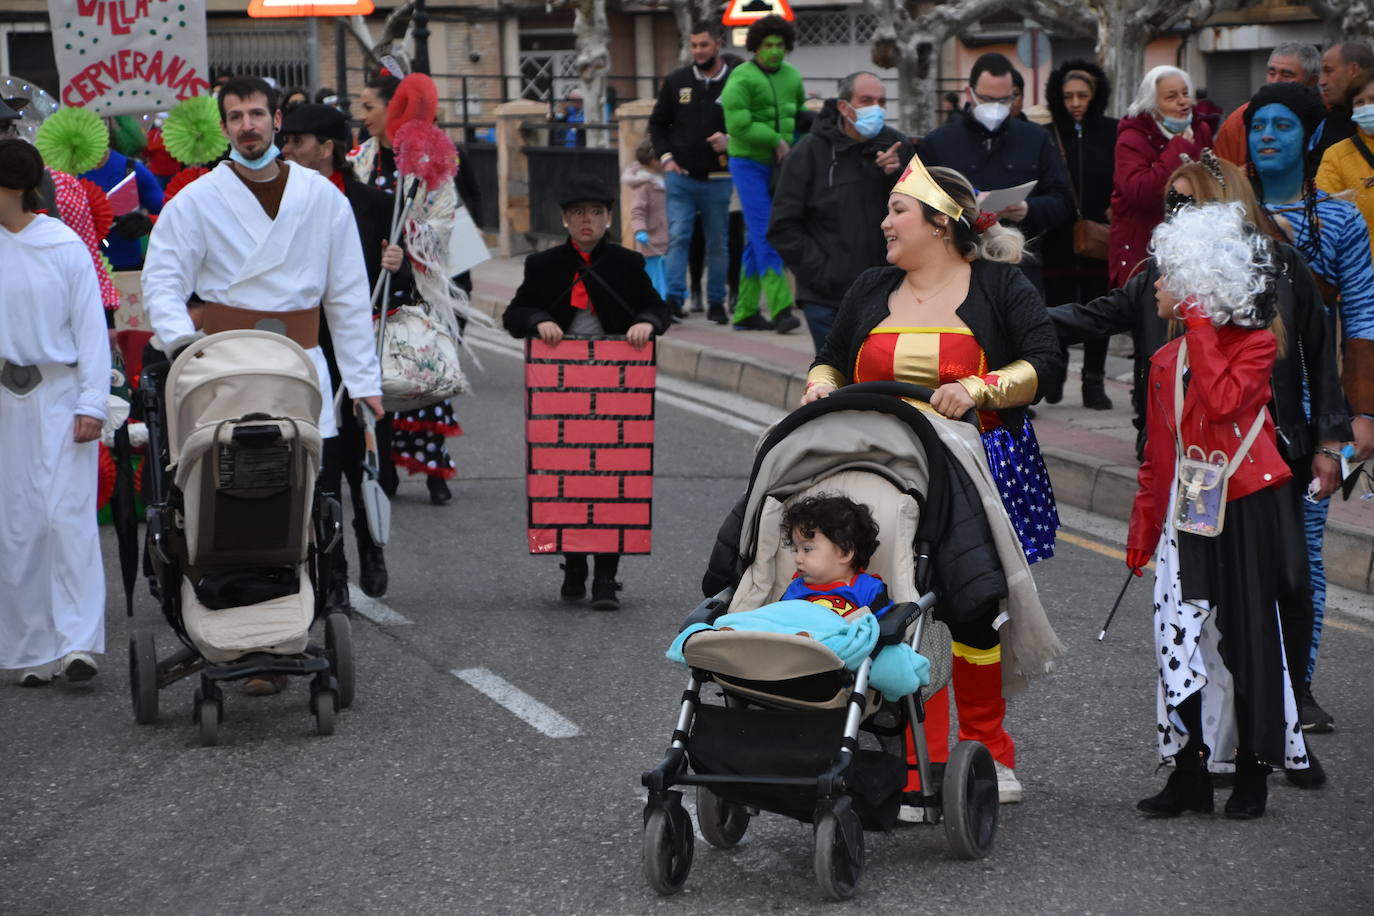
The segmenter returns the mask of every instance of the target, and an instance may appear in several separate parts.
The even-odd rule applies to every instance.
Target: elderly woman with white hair
[[[1158,66],[1145,73],[1125,116],[1118,123],[1115,150],[1114,184],[1110,202],[1110,227],[1108,266],[1110,288],[1119,288],[1145,264],[1151,232],[1165,217],[1161,203],[1169,176],[1187,159],[1200,160],[1202,150],[1212,144],[1211,128],[1195,114],[1192,83],[1188,73],[1173,66]]]
[[[1127,542],[1127,565],[1137,573],[1155,559],[1153,655],[1158,667],[1156,739],[1160,756],[1176,766],[1163,790],[1136,806],[1149,817],[1213,811],[1211,771],[1235,767],[1235,788],[1224,809],[1228,818],[1256,818],[1265,812],[1270,766],[1300,769],[1309,765],[1285,657],[1278,606],[1284,537],[1279,488],[1293,476],[1279,451],[1268,406],[1274,361],[1285,345],[1285,332],[1277,312],[1276,282],[1280,269],[1273,242],[1246,222],[1244,207],[1237,202],[1185,207],[1154,231],[1151,249],[1161,274],[1155,284],[1158,315],[1183,322],[1187,331],[1158,350],[1151,359],[1147,440]]]

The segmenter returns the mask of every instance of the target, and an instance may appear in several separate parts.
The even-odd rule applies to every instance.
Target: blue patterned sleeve
[[[1340,285],[1340,305],[1343,333],[1346,338],[1374,339],[1374,262],[1371,258],[1368,226],[1354,205],[1347,205],[1343,210],[1341,222],[1334,228],[1336,256],[1339,260]]]

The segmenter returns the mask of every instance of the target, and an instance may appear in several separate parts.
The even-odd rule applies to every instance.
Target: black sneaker
[[[332,573],[328,587],[326,599],[326,609],[330,611],[342,611],[346,612],[352,609],[346,577],[341,577],[336,573]]]
[[[1302,730],[1314,733],[1328,733],[1334,731],[1334,718],[1319,705],[1312,696],[1310,683],[1301,683],[1295,691]]]
[[[566,602],[573,602],[581,600],[587,593],[586,582],[588,570],[585,558],[580,563],[570,562],[565,562],[559,565],[564,571],[564,579],[560,591],[560,597]]]
[[[779,334],[787,334],[801,326],[801,320],[797,317],[793,308],[789,307],[778,314],[774,321],[774,329]]]
[[[728,324],[728,319],[723,303],[711,303],[708,309],[707,316],[708,320],[717,324],[722,325]]]
[[[702,294],[698,292],[692,295],[691,304],[691,312],[696,313],[704,312],[706,308]]]
[[[620,605],[616,593],[622,588],[622,584],[609,577],[594,577],[592,583],[592,595],[591,606],[594,610],[603,611],[611,611],[620,610]]]
[[[384,553],[380,547],[359,545],[359,585],[364,594],[375,599],[385,595],[388,585],[388,572],[385,564]]]
[[[736,330],[752,331],[753,330],[765,331],[774,329],[774,324],[760,314],[756,313],[741,320],[735,321],[732,326]]]
[[[670,296],[665,300],[668,307],[671,319],[675,322],[679,322],[687,317],[687,312],[684,307],[682,299],[674,296]]]

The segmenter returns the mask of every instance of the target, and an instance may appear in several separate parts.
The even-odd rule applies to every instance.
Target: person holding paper
[[[163,186],[145,165],[112,148],[107,150],[101,164],[78,177],[90,180],[108,193],[116,218],[105,240],[105,254],[114,270],[139,270],[143,265],[143,249],[140,241],[150,233],[156,217],[161,211],[164,200]]]
[[[1073,219],[1072,193],[1063,160],[1050,134],[1036,124],[1009,117],[1014,96],[1013,65],[1003,54],[992,52],[981,55],[974,63],[966,90],[967,104],[961,116],[928,134],[920,144],[920,156],[927,166],[942,166],[959,170],[981,193],[1013,188],[1017,191],[1006,195],[992,194],[981,210],[995,212],[1001,222],[1016,226],[1029,241],[1020,267],[1043,298],[1044,286],[1037,240],[1043,234]]]

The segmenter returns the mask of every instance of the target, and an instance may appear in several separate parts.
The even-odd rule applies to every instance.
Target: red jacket
[[[1197,445],[1208,455],[1219,449],[1232,457],[1257,415],[1271,399],[1270,381],[1277,348],[1276,338],[1267,331],[1225,326],[1218,329],[1209,324],[1187,331],[1190,374],[1182,415],[1183,447]],[[1132,510],[1127,547],[1151,552],[1157,544],[1164,522],[1176,467],[1175,418],[1175,374],[1182,337],[1163,345],[1151,358],[1148,385],[1147,435],[1143,462],[1138,472],[1139,487]],[[1266,408],[1264,426],[1228,483],[1228,502],[1268,487],[1280,486],[1292,477],[1278,451],[1272,418]]]
[[[1211,145],[1212,130],[1195,112],[1192,127],[1194,139],[1168,138],[1156,122],[1152,112],[1144,112],[1133,117],[1123,118],[1118,122],[1113,185],[1110,207],[1109,274],[1111,287],[1122,287],[1148,256],[1148,246],[1153,229],[1163,220],[1164,196],[1169,175],[1182,164],[1181,155],[1186,153],[1193,161],[1200,161],[1202,149]]]

